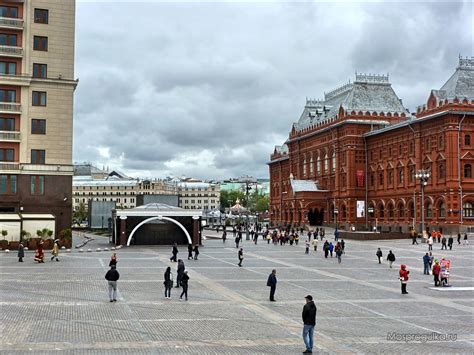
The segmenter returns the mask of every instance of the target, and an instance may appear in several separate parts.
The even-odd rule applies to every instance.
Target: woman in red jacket
[[[406,270],[406,265],[402,264],[400,267],[399,276],[400,276],[401,286],[401,293],[404,294],[408,294],[408,292],[406,290],[407,283],[408,281],[408,276],[409,272],[410,271]]]
[[[441,269],[440,265],[438,260],[435,260],[435,265],[433,266],[432,273],[434,277],[434,285],[435,287],[439,286],[439,277]]]

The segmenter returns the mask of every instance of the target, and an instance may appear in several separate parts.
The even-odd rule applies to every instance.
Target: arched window
[[[384,218],[385,213],[384,212],[384,208],[383,204],[380,204],[379,209],[379,218]]]
[[[324,173],[327,173],[328,171],[328,167],[329,161],[328,163],[329,158],[328,160],[328,155],[326,154],[324,158]]]
[[[309,168],[309,172],[310,176],[313,176],[314,172],[314,166],[313,159],[311,156]]]
[[[473,204],[470,202],[465,202],[463,205],[463,217],[474,217],[474,213]]]
[[[391,219],[395,218],[394,217],[394,208],[393,204],[389,204],[388,209],[388,217]]]
[[[438,141],[438,149],[440,150],[444,149],[444,139],[443,135],[440,135]]]
[[[428,218],[432,218],[433,216],[433,208],[432,203],[428,203],[426,206],[426,217]]]
[[[404,184],[404,169],[405,168],[402,167],[398,168],[398,184]]]
[[[342,208],[342,218],[346,219],[347,217],[347,210],[346,205],[343,205]]]
[[[409,205],[409,216],[410,218],[414,218],[414,214],[415,210],[414,208],[414,204],[412,201]]]
[[[439,163],[438,168],[438,178],[440,179],[444,179],[445,177],[445,168],[444,163]]]
[[[303,161],[303,176],[306,176],[307,170],[307,165],[306,167],[307,163],[305,158]]]
[[[402,203],[400,203],[399,208],[399,218],[404,218],[405,216],[405,211],[404,204]]]
[[[316,166],[316,171],[317,175],[320,175],[321,171],[321,161],[320,156],[317,157]]]
[[[371,173],[370,176],[370,185],[373,186],[374,186],[374,173]]]
[[[332,158],[332,172],[335,172],[336,170],[336,156],[335,151],[333,151]]]
[[[439,213],[438,211],[439,217],[443,218],[446,217],[445,203],[441,201],[439,205]]]
[[[383,187],[384,183],[384,173],[382,170],[379,174],[379,186],[382,187]]]
[[[464,138],[464,143],[466,146],[470,146],[471,144],[471,138],[469,134],[466,134]]]
[[[464,167],[464,177],[467,178],[472,178],[472,168],[471,164],[465,164]]]

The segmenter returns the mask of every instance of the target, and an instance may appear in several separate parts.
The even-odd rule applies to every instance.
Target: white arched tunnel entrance
[[[175,219],[163,216],[154,216],[156,217],[151,217],[146,219],[141,222],[136,226],[134,228],[130,234],[127,240],[127,244],[125,245],[129,246],[133,236],[138,229],[143,225],[151,221],[156,220],[165,220],[173,223],[180,227],[182,229],[186,236],[189,244],[192,244],[192,240],[188,232],[184,226],[179,222]]]

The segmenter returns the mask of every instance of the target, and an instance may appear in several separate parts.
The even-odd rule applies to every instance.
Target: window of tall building
[[[303,161],[303,176],[306,176],[306,170],[307,172],[306,167],[306,163],[307,165],[306,160],[305,158]]]
[[[6,148],[0,148],[0,161],[3,162],[13,162],[14,160],[14,149]]]
[[[13,18],[18,18],[18,9],[17,7],[9,6],[0,6],[0,17]]]
[[[15,119],[13,118],[1,118],[0,116],[0,131],[14,131],[15,129]]]
[[[474,211],[473,204],[470,202],[465,202],[463,205],[463,211],[462,209],[463,217],[474,217]]]
[[[405,209],[403,203],[401,203],[399,207],[399,216],[400,218],[404,218],[405,216]]]
[[[387,183],[390,185],[394,184],[393,183],[393,169],[389,169],[387,173]]]
[[[444,202],[440,202],[439,207],[439,217],[443,217],[443,219],[446,215],[445,204]]]
[[[415,146],[414,142],[410,142],[410,155],[413,155],[415,150]]]
[[[34,63],[33,66],[33,77],[36,78],[47,78],[47,64]]]
[[[32,96],[32,102],[33,106],[46,106],[47,98],[46,92],[33,91]]]
[[[17,190],[17,176],[15,175],[0,175],[0,194],[16,194]]]
[[[337,153],[333,152],[332,157],[332,172],[335,172],[336,170],[336,154]]]
[[[45,150],[40,150],[32,149],[31,152],[31,164],[45,164]]]
[[[32,119],[31,133],[34,134],[46,134],[46,120],[42,119]]]
[[[49,11],[46,9],[41,9],[35,8],[34,13],[34,22],[37,23],[48,24],[49,20]]]
[[[48,37],[42,36],[34,36],[33,50],[43,51],[47,51],[48,49]]]
[[[0,74],[11,75],[15,75],[17,66],[15,62],[10,62],[0,61]]]
[[[464,138],[464,143],[466,146],[470,146],[471,144],[471,136],[468,134],[466,134]]]
[[[472,178],[472,168],[471,164],[465,164],[464,167],[464,177],[467,178]]]
[[[326,173],[330,170],[327,169],[329,169],[328,164],[329,166],[329,159],[327,153],[324,158],[324,173]]]
[[[8,102],[12,103],[16,102],[16,90],[14,90],[0,89],[0,102]]]
[[[404,182],[404,167],[403,169],[402,167],[398,169],[398,184],[403,184]]]
[[[383,171],[379,173],[379,187],[383,187],[384,183],[384,175]]]
[[[0,33],[0,45],[11,46],[17,46],[17,36],[16,34]]]
[[[409,169],[409,182],[412,183],[414,182],[415,176],[415,170],[414,166],[410,166]]]
[[[31,179],[31,195],[43,195],[44,193],[44,187],[45,177],[43,176],[38,176],[32,175],[30,179]]]
[[[428,203],[426,207],[426,215],[428,218],[432,218],[433,216],[433,207],[431,203]]]
[[[309,173],[311,177],[314,173],[314,164],[312,156],[310,159],[309,168]]]
[[[440,135],[438,141],[438,150],[443,150],[444,148],[444,139],[443,135]]]
[[[444,179],[445,177],[445,167],[444,163],[440,163],[438,166],[438,178],[440,179]]]
[[[317,175],[320,175],[321,171],[321,160],[319,156],[317,157],[316,166],[316,171]]]

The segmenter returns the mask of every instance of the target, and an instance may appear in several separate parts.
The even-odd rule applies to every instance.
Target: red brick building
[[[360,230],[376,228],[383,231],[408,231],[413,224],[421,231],[422,209],[426,227],[456,232],[474,224],[474,180],[473,176],[474,148],[474,59],[461,58],[455,72],[440,90],[432,90],[426,104],[418,108],[415,115],[410,114],[392,88],[388,76],[356,74],[356,81],[324,94],[324,100],[308,100],[298,122],[294,123],[285,145],[275,147],[269,163],[270,175],[270,220],[275,224],[337,225],[341,228],[348,229],[353,226]],[[422,205],[421,179],[416,174],[422,170],[429,173],[423,193],[424,200]]]

